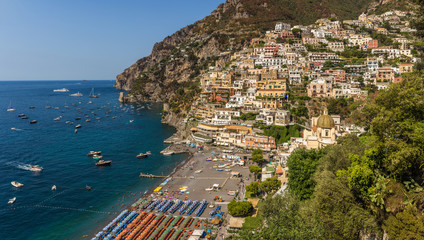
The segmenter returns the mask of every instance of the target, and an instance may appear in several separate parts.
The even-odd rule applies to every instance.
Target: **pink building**
[[[331,70],[326,70],[325,73],[333,76],[335,80],[335,82],[346,82],[346,74],[344,70],[333,70],[329,69]]]

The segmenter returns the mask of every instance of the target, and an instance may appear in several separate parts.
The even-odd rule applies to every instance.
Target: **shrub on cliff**
[[[229,214],[235,217],[241,217],[249,215],[252,211],[253,210],[253,206],[251,202],[247,201],[239,201],[239,202],[232,200],[228,205]]]

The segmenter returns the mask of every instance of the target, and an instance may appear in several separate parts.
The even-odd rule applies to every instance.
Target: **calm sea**
[[[142,194],[159,183],[160,179],[139,179],[139,173],[168,174],[185,159],[186,155],[164,156],[158,153],[167,146],[162,141],[174,133],[174,128],[161,124],[161,106],[144,104],[136,105],[119,105],[118,100],[119,92],[113,88],[113,81],[18,81],[16,82],[0,82],[0,239],[89,239],[110,220]],[[113,161],[111,167],[97,167],[94,160],[85,155],[91,150],[102,150],[104,159]],[[45,169],[40,173],[27,171],[29,165],[40,165]],[[152,156],[146,159],[138,160],[136,154],[151,150]],[[25,185],[21,188],[16,188],[11,185],[10,181],[17,181]],[[66,88],[71,91],[67,93],[54,93],[53,89]],[[89,98],[90,91],[94,88],[95,95],[99,94],[100,98]],[[17,198],[13,206],[7,203],[12,196]],[[81,92],[83,97],[72,97],[68,94]],[[73,133],[77,124],[83,125],[77,133]],[[7,112],[10,103],[17,111]],[[20,119],[17,114],[25,114],[29,119]],[[91,192],[85,189],[86,185],[92,186]],[[37,124],[30,124],[29,120],[37,120]],[[58,186],[56,191],[50,190],[53,185]],[[75,120],[78,116],[82,120]],[[70,125],[67,121],[75,123]],[[34,109],[28,108],[35,105]]]

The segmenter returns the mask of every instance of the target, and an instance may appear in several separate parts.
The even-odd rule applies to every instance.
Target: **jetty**
[[[165,178],[169,176],[164,176],[149,174],[140,173],[139,177],[142,178]]]

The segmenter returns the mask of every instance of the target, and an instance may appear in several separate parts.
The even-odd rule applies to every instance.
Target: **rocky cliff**
[[[139,60],[116,77],[116,88],[129,91],[131,97],[123,97],[122,101],[163,101],[171,103],[171,110],[182,111],[188,106],[184,103],[190,102],[199,91],[199,75],[210,67],[222,64],[227,60],[232,52],[239,50],[246,46],[251,38],[258,36],[262,32],[273,27],[277,21],[289,22],[293,24],[309,24],[320,18],[335,15],[342,19],[354,18],[366,9],[371,0],[240,0],[228,0],[223,4],[219,5],[210,15],[199,21],[178,31],[172,35],[167,37],[161,42],[155,44],[150,55]]]

